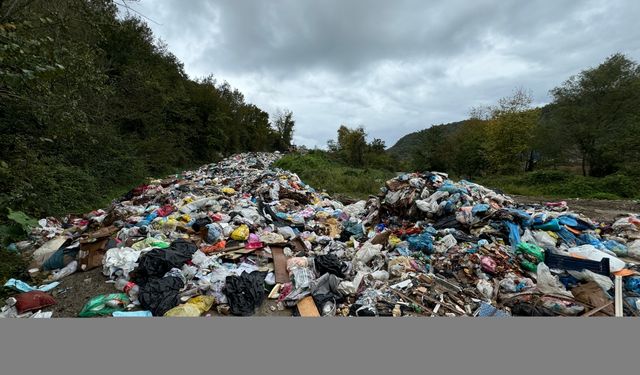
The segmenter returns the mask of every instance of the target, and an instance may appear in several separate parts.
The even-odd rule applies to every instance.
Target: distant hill
[[[416,132],[410,133],[402,137],[392,146],[386,150],[390,154],[395,158],[402,161],[410,160],[415,150],[417,150],[424,143],[428,128]],[[433,125],[432,128],[437,126],[442,127],[444,131],[450,132],[455,130],[459,126],[464,123],[465,120],[461,121],[437,125]]]

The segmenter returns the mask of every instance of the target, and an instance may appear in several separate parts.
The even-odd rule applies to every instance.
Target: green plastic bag
[[[526,243],[522,242],[518,244],[516,249],[520,262],[520,266],[524,269],[531,272],[537,272],[537,264],[544,261],[544,250],[540,247],[534,244]]]
[[[521,253],[529,258],[534,258],[530,261],[537,261],[536,264],[540,262],[544,261],[544,250],[540,247],[534,244],[526,243],[522,242],[518,244],[516,252]]]
[[[91,317],[111,315],[114,311],[123,311],[129,303],[129,299],[126,293],[113,293],[111,294],[106,294],[93,297],[86,303],[82,310],[78,315],[80,317]]]
[[[521,268],[527,271],[532,272],[536,272],[537,270],[537,265],[527,260],[522,260],[520,263]]]

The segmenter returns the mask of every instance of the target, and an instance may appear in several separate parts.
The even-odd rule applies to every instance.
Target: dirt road
[[[631,213],[640,214],[640,202],[628,200],[603,200],[581,199],[564,199],[572,211],[583,214],[591,219],[602,222],[605,221],[613,221],[617,218]],[[542,197],[521,196],[511,195],[517,202],[525,204],[543,204],[549,200]]]

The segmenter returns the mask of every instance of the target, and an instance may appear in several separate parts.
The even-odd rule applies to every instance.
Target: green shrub
[[[286,155],[276,162],[274,166],[296,173],[307,184],[318,190],[324,190],[331,194],[337,194],[356,199],[365,198],[369,195],[378,193],[385,181],[394,176],[391,171],[370,168],[364,169],[350,167],[332,158],[330,153],[316,150],[305,155],[293,154]]]
[[[527,183],[535,185],[555,184],[559,182],[563,182],[568,180],[572,177],[565,172],[556,170],[539,170],[541,171],[536,171],[526,174],[524,179]]]

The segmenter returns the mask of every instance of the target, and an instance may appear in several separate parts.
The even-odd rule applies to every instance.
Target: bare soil
[[[118,293],[113,283],[107,283],[108,278],[103,275],[101,267],[85,272],[77,272],[61,280],[61,284],[52,291],[52,296],[57,300],[57,305],[53,306],[53,318],[76,317],[83,307],[92,297],[103,294]],[[292,316],[291,308],[280,311],[276,309],[276,300],[267,300],[257,309],[254,316]],[[215,316],[220,316],[214,306],[208,314]]]
[[[605,200],[583,199],[563,199],[568,205],[570,210],[579,213],[583,214],[588,217],[599,222],[611,222],[622,216],[626,216],[631,213],[636,214],[640,213],[640,202],[629,200]],[[543,204],[550,201],[542,197],[520,196],[514,195],[512,196],[518,203],[527,204]]]

